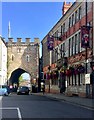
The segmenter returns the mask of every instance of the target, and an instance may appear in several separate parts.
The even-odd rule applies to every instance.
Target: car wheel
[[[8,96],[9,95],[8,92],[4,94],[4,96]]]

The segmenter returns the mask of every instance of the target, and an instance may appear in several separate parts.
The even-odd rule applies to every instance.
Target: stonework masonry
[[[30,74],[32,80],[33,79],[35,78],[36,79],[38,78],[39,66],[39,47],[40,41],[39,43],[39,38],[35,38],[34,41],[35,42],[30,42],[30,38],[26,38],[26,41],[24,42],[22,42],[22,38],[17,38],[17,43],[16,41],[15,43],[13,38],[9,38],[9,41],[6,43],[7,47],[7,52],[8,58],[7,60],[8,64],[7,62],[8,71],[7,76],[8,74],[8,79],[9,79],[13,71],[14,71],[19,68],[23,69],[24,70],[28,73]]]

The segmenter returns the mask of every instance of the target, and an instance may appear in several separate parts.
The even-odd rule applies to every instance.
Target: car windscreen
[[[27,87],[19,87],[19,90],[27,90],[29,88]]]

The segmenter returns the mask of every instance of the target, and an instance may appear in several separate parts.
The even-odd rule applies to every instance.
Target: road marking
[[[2,107],[2,96],[0,96],[0,107]],[[2,119],[2,111],[0,109],[0,120]]]
[[[18,112],[18,116],[20,119],[21,120],[22,120],[21,113],[19,108],[17,108]]]
[[[2,100],[2,96],[0,96],[0,100]]]
[[[11,110],[16,109],[18,113],[18,116],[19,120],[22,120],[22,118],[20,110],[17,106],[17,108],[15,107],[2,107],[4,108],[0,108],[1,110],[4,109],[6,110],[7,109]]]

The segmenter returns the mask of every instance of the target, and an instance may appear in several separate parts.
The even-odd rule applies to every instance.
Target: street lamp
[[[49,86],[49,93],[50,93],[51,81],[51,66],[49,64],[48,68],[50,75]]]
[[[51,81],[51,71],[52,57],[52,51],[54,47],[54,38],[57,38],[57,40],[62,40],[62,38],[60,37],[58,37],[51,35],[48,34],[47,39],[47,45],[50,56],[48,57],[50,57],[49,60],[50,60],[50,64],[48,68],[48,69],[50,73],[49,87],[49,92],[50,94]],[[60,33],[62,32],[57,32]]]
[[[66,56],[65,58],[65,51],[61,49],[60,48],[60,52],[59,54],[56,50],[55,52],[60,55],[60,59],[56,61],[57,65],[56,68],[57,66],[58,74],[58,80],[59,84],[60,92],[61,93],[65,92],[66,85],[65,84],[66,82],[65,71],[67,67],[67,61],[68,63],[67,58]],[[63,57],[62,55],[63,52]],[[62,75],[61,76],[61,74],[62,74]]]
[[[67,64],[67,57],[65,57],[65,51],[63,47],[63,51],[61,47],[59,50],[61,52],[58,53],[57,49],[54,48],[53,51],[54,50],[56,54],[57,52],[57,57],[59,55],[60,55],[60,59],[57,58],[59,57],[56,58],[56,62],[57,66],[56,67],[58,71],[58,79],[60,90],[60,92],[65,92],[65,86],[66,88],[65,81],[66,83],[65,79],[65,68],[66,70]],[[57,41],[62,41],[62,36],[61,35],[62,35],[62,31],[57,33],[61,33],[60,37],[59,35],[59,37],[55,36],[54,37],[53,35],[49,37],[56,38]],[[64,73],[61,74],[63,74],[61,78],[60,74],[60,70],[62,73],[61,69],[63,69],[64,71]],[[49,93],[50,91],[50,79],[49,81]],[[50,69],[51,65],[50,63],[49,71],[52,71]],[[59,44],[57,43],[58,48],[59,46]],[[63,56],[62,54],[63,52]]]

